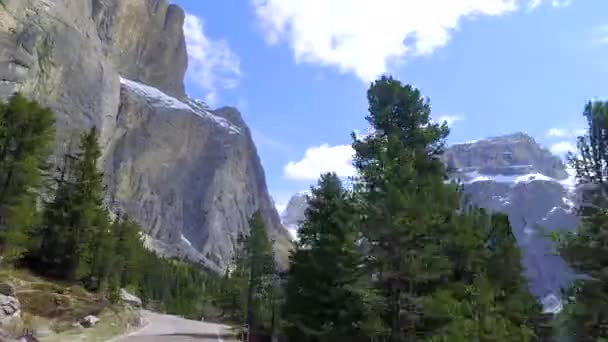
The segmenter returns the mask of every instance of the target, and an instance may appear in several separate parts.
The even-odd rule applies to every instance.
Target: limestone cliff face
[[[52,108],[57,114],[58,134],[56,156],[60,155],[83,129],[96,124],[100,129],[109,194],[108,202],[114,210],[125,212],[138,221],[147,232],[149,245],[162,253],[182,256],[216,270],[222,270],[230,260],[238,234],[248,230],[247,219],[258,209],[263,210],[270,232],[283,256],[289,245],[288,234],[282,226],[266,187],[265,176],[248,128],[235,108],[223,108],[212,111],[205,104],[186,97],[183,80],[187,65],[187,55],[183,31],[184,11],[164,0],[0,0],[0,101],[18,91]]]

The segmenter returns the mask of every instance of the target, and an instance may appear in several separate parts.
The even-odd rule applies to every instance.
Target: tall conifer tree
[[[569,154],[570,165],[576,170],[576,178],[582,192],[582,199],[578,212],[581,222],[576,232],[560,237],[560,253],[578,273],[586,276],[575,283],[568,296],[571,300],[567,308],[570,333],[576,337],[576,341],[599,341],[608,337],[608,102],[589,102],[585,107],[583,114],[588,124],[587,134],[578,138],[577,152]]]
[[[299,242],[291,257],[291,264],[286,287],[285,318],[289,325],[287,330],[289,337],[296,341],[326,341],[347,340],[352,341],[367,340],[371,334],[369,321],[374,320],[371,283],[371,278],[367,272],[364,256],[359,241],[361,237],[358,228],[358,217],[352,195],[344,189],[340,179],[334,174],[326,174],[321,176],[317,187],[313,188],[305,215],[305,219],[298,232]]]
[[[9,260],[13,261],[17,260],[26,252],[35,247],[37,240],[35,234],[32,230],[38,225],[39,218],[36,206],[39,187],[41,183],[43,174],[47,167],[47,159],[51,151],[54,138],[54,115],[48,108],[44,108],[37,103],[17,94],[12,97],[7,104],[0,104],[0,229],[2,233],[3,254]]]

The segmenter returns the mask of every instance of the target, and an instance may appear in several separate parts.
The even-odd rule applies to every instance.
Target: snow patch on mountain
[[[157,88],[134,81],[120,77],[120,83],[125,86],[137,94],[146,98],[150,104],[160,107],[178,110],[188,111],[204,119],[211,120],[221,127],[228,130],[230,134],[242,134],[241,129],[237,127],[224,118],[215,115],[209,112],[208,106],[201,101],[193,99],[188,99],[187,103],[168,95]]]
[[[189,246],[193,246],[191,242],[182,234],[181,237],[180,235],[181,241],[182,241],[188,245]]]
[[[499,174],[484,174],[477,171],[470,172],[466,172],[465,175],[469,180],[464,181],[465,184],[469,184],[477,182],[490,181],[501,183],[510,183],[514,184],[522,183],[526,183],[534,181],[558,181],[554,179],[546,176],[540,173],[518,174],[511,175]]]

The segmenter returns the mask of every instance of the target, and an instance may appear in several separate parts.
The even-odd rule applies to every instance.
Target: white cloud
[[[570,136],[570,132],[568,129],[556,128],[550,128],[547,133],[548,136],[557,137],[566,137]]]
[[[552,0],[550,3],[552,7],[559,8],[563,8],[571,5],[572,1],[573,0]],[[531,9],[535,9],[542,5],[544,2],[549,3],[549,1],[547,0],[531,0],[528,4],[528,8]]]
[[[547,136],[552,137],[558,137],[562,138],[571,137],[577,137],[585,134],[586,133],[586,129],[575,129],[555,128],[550,128],[547,132]]]
[[[379,75],[388,71],[391,64],[401,62],[408,57],[420,55],[427,55],[447,44],[453,31],[457,29],[462,19],[481,16],[499,16],[518,10],[522,5],[538,7],[542,3],[538,0],[341,0],[251,0],[253,4],[266,39],[269,44],[276,44],[285,40],[292,48],[296,62],[313,63],[337,67],[342,72],[352,72],[366,82],[374,79]],[[564,5],[564,1],[554,1],[554,6]]]
[[[441,123],[446,122],[448,126],[452,126],[456,122],[464,120],[464,118],[460,116],[454,115],[442,115],[444,116],[440,116],[438,120],[440,124]]]
[[[205,35],[203,20],[193,15],[187,14],[185,20],[184,29],[189,59],[188,77],[202,89],[206,93],[205,99],[211,106],[215,105],[220,90],[233,88],[237,86],[240,76],[240,59],[230,48],[227,42],[223,40],[215,40],[211,39]]]
[[[318,147],[314,147],[307,149],[303,158],[299,161],[292,161],[287,164],[284,169],[286,177],[296,180],[316,180],[321,174],[329,172],[334,172],[341,177],[349,177],[355,175],[355,170],[352,164],[352,159],[355,152],[350,145],[343,145],[331,146],[326,143]]]
[[[563,141],[552,145],[550,149],[555,154],[563,155],[564,154],[568,152],[574,152],[576,151],[576,147],[571,143],[567,141]]]

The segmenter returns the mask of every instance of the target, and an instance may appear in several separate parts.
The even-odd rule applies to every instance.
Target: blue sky
[[[435,120],[449,119],[453,129],[448,142],[456,143],[517,131],[527,132],[561,156],[572,146],[576,132],[585,126],[580,113],[587,99],[606,97],[608,70],[608,0],[239,0],[209,1],[176,0],[188,13],[185,29],[190,57],[187,88],[191,95],[205,99],[213,106],[233,105],[239,108],[250,127],[265,169],[270,191],[278,205],[284,205],[292,193],[309,188],[321,172],[332,170],[344,176],[350,175],[350,131],[366,129],[366,89],[376,76],[386,72],[417,87],[430,98]]]

